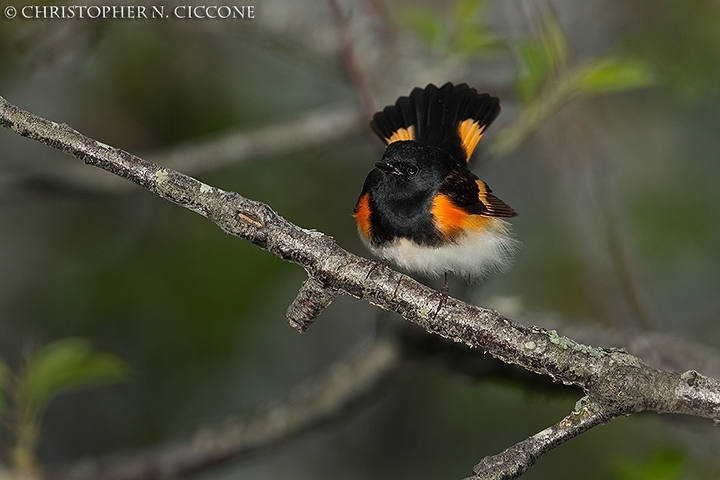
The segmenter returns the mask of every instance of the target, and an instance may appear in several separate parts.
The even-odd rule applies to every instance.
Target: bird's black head
[[[411,198],[425,194],[432,195],[438,188],[443,178],[445,170],[445,159],[446,153],[436,148],[413,141],[397,141],[388,145],[381,161],[375,164],[376,168],[372,173],[376,188],[383,190],[386,195],[391,198]]]

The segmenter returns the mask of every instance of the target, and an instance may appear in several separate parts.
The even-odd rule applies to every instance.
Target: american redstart
[[[479,280],[489,272],[507,267],[519,242],[514,239],[504,218],[516,216],[516,212],[492,193],[488,185],[469,170],[468,163],[481,137],[500,112],[499,99],[486,93],[480,94],[468,85],[447,83],[440,88],[431,84],[423,89],[417,87],[407,96],[400,97],[396,103],[373,115],[370,127],[387,145],[382,159],[368,175],[354,211],[361,238],[370,251],[385,261],[392,261],[403,269],[429,277],[445,276],[445,292],[447,288],[447,274],[451,272],[468,280]]]

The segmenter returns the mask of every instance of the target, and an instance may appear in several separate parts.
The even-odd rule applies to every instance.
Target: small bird
[[[481,94],[466,84],[455,85],[448,83],[439,88],[429,83],[424,89],[416,88],[407,96],[400,97],[396,103],[373,115],[370,127],[387,145],[382,159],[368,175],[354,210],[354,214],[361,239],[371,252],[385,261],[393,262],[403,269],[431,278],[446,275],[443,290],[447,294],[447,276],[449,272],[471,281],[478,281],[493,271],[501,271],[508,267],[519,242],[512,237],[508,223],[502,219],[516,216],[516,212],[492,193],[488,185],[469,170],[468,163],[481,137],[500,112],[499,99],[486,93]]]

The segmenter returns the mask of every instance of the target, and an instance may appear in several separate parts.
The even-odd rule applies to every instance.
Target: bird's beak
[[[399,170],[395,167],[387,163],[383,162],[376,162],[375,164],[376,168],[381,169],[379,170],[383,171],[397,175],[401,174],[400,170]]]

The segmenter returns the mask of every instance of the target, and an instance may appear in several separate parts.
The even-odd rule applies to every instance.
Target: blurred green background
[[[521,308],[551,311],[587,324],[619,328],[650,327],[718,348],[720,344],[720,189],[720,4],[709,0],[546,2],[357,1],[338,2],[348,17],[378,108],[426,83],[463,82],[501,97],[504,112],[481,144],[480,150],[533,104],[527,46],[558,26],[566,41],[566,57],[541,79],[549,87],[568,69],[611,54],[640,61],[652,79],[598,95],[575,94],[555,107],[530,135],[501,155],[482,155],[473,170],[521,214],[512,223],[523,245],[512,270],[463,295],[509,315]],[[136,187],[116,191],[80,186],[71,180],[77,160],[4,129],[0,131],[0,355],[16,372],[34,349],[60,338],[79,336],[127,361],[132,371],[127,381],[57,396],[44,413],[38,456],[49,467],[87,456],[159,444],[278,397],[370,341],[377,331],[373,308],[355,299],[339,298],[303,336],[287,326],[283,314],[305,277],[304,271],[220,231],[210,222]],[[337,26],[328,2],[258,1],[254,20],[0,20],[0,95],[16,105],[57,122],[67,123],[87,136],[142,156],[234,131],[282,124],[314,109],[341,105],[362,109],[343,62]],[[430,364],[419,364],[347,416],[282,445],[196,476],[203,479],[327,479],[464,478],[481,456],[496,453],[563,418],[581,395],[578,391],[539,392],[515,382],[473,381]],[[364,255],[351,214],[365,176],[383,150],[365,127],[322,144],[251,158],[219,168],[186,172],[209,184],[265,202],[294,224],[326,232],[346,249]],[[548,454],[523,478],[713,479],[720,477],[720,436],[709,423],[643,414],[598,427]],[[13,441],[7,429],[0,434],[6,449]],[[538,87],[535,99],[548,92]]]

